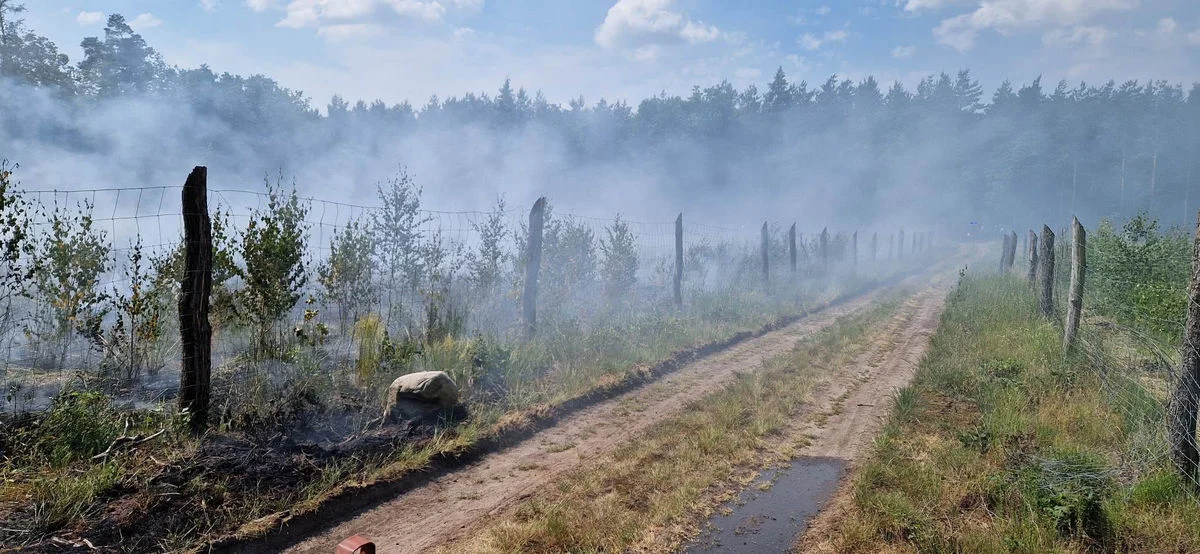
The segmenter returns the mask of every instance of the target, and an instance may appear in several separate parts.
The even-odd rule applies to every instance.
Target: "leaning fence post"
[[[762,276],[764,285],[769,284],[769,236],[768,225],[765,220],[761,228],[761,256]]]
[[[683,224],[682,213],[680,213],[675,222],[675,270],[673,282],[673,295],[676,306],[682,307],[682,296],[681,287],[683,272],[683,260],[684,256],[683,241]]]
[[[544,217],[546,198],[541,196],[534,204],[529,214],[529,235],[527,243],[524,290],[522,298],[525,329],[526,338],[532,338],[536,332],[536,304],[543,237]]]
[[[1044,225],[1039,246],[1039,262],[1037,274],[1040,310],[1044,316],[1050,318],[1054,317],[1053,294],[1053,288],[1055,264],[1054,233],[1048,226]]]
[[[1072,227],[1071,276],[1068,305],[1068,312],[1064,335],[1064,353],[1070,352],[1074,347],[1080,322],[1082,303],[1082,297],[1086,272],[1086,232],[1077,218],[1073,218]]]
[[[1178,374],[1168,410],[1168,431],[1172,461],[1183,477],[1195,487],[1198,483],[1200,463],[1200,450],[1197,446],[1197,410],[1200,403],[1200,215],[1198,215],[1197,230],[1193,241],[1192,268],[1188,291],[1188,304],[1182,350],[1181,370]]]
[[[1011,272],[1014,267],[1018,241],[1018,237],[1015,231],[1010,231],[1010,239],[1008,256],[1007,261],[1006,272]]]
[[[789,248],[790,270],[794,276],[797,272],[797,256],[796,233],[796,225],[794,222],[789,229]]]
[[[193,432],[202,432],[207,425],[210,394],[211,359],[211,341],[212,331],[209,319],[209,299],[211,294],[213,253],[211,220],[208,212],[206,187],[207,167],[196,166],[189,175],[182,190],[182,208],[185,264],[178,304],[182,353],[179,398],[180,411],[187,414],[188,421]]]
[[[1029,266],[1027,270],[1027,280],[1031,285],[1036,284],[1036,272],[1039,264],[1038,247],[1038,237],[1033,230],[1029,230],[1027,235],[1028,253],[1028,260]]]

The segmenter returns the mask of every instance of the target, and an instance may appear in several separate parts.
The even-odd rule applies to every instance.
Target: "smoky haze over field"
[[[1196,201],[1190,195],[1200,119],[1200,89],[1168,82],[1047,85],[1037,79],[985,92],[967,71],[929,76],[912,92],[901,85],[831,77],[813,83],[779,72],[772,82],[738,91],[727,83],[700,83],[690,96],[658,96],[630,104],[591,98],[560,106],[531,91],[538,83],[497,83],[497,89],[413,105],[334,101],[323,107],[261,75],[247,78],[200,69],[170,68],[118,15],[77,66],[55,58],[56,49],[19,23],[7,33],[22,46],[0,82],[0,155],[22,166],[17,176],[26,188],[67,190],[180,184],[192,165],[208,165],[213,188],[261,189],[264,175],[294,178],[301,192],[318,198],[373,205],[376,185],[404,167],[424,191],[424,207],[440,210],[489,210],[503,194],[511,208],[525,209],[537,196],[548,195],[561,210],[600,218],[620,212],[633,220],[667,221],[682,210],[694,221],[753,226],[765,219],[811,231],[828,225],[844,229],[919,225],[959,230],[970,221],[1022,227],[1041,220],[1065,221],[1073,212],[1090,221],[1148,210],[1171,222],[1183,221]]]

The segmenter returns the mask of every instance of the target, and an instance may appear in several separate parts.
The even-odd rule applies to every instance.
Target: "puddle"
[[[838,482],[846,467],[846,462],[842,459],[819,457],[806,457],[793,460],[789,467],[767,470],[741,493],[737,499],[721,506],[709,521],[706,529],[685,551],[691,553],[763,553],[786,552],[837,489]],[[729,516],[722,513],[731,510]]]

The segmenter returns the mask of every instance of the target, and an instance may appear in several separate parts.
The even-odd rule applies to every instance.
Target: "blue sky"
[[[740,88],[754,82],[762,88],[779,65],[793,78],[819,85],[833,73],[858,80],[872,74],[886,84],[898,80],[912,87],[923,74],[969,68],[989,91],[1006,78],[1021,84],[1043,74],[1048,83],[1159,78],[1188,85],[1200,79],[1200,3],[1196,0],[857,0],[851,1],[589,0],[26,0],[26,22],[78,61],[81,37],[102,34],[104,13],[123,13],[170,64],[191,68],[205,62],[215,70],[244,74],[263,73],[310,96],[316,106],[324,106],[332,94],[422,105],[433,93],[443,97],[470,91],[494,91],[506,77],[529,90],[541,90],[551,101],[564,103],[572,97],[636,100],[660,92],[686,94],[694,84],[709,85],[726,78]]]

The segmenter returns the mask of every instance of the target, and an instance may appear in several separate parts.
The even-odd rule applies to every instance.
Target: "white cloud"
[[[618,0],[608,11],[604,20],[595,31],[594,39],[597,44],[606,48],[643,47],[683,42],[694,44],[714,41],[721,36],[720,30],[714,26],[690,19],[683,13],[673,9],[674,0]]]
[[[940,43],[950,46],[960,51],[966,51],[971,49],[979,32],[990,29],[1005,34],[1028,28],[1080,25],[1104,12],[1129,10],[1137,6],[1139,0],[980,0],[979,7],[973,11],[945,19],[934,29],[934,34]],[[923,5],[927,2],[934,4],[945,4],[940,0],[919,0]]]
[[[910,58],[916,53],[916,47],[911,45],[906,46],[897,46],[892,49],[891,54],[892,58],[901,59]]]
[[[199,4],[204,11],[212,12],[216,10],[219,4],[219,0],[200,0]]]
[[[277,26],[297,28],[316,26],[323,26],[328,23],[341,24],[372,17],[379,8],[388,9],[399,16],[427,21],[441,21],[450,10],[469,11],[479,10],[484,0],[293,0],[286,5],[284,19],[278,22]],[[257,11],[262,11],[277,5],[275,0],[247,0],[248,6]]]
[[[98,11],[92,12],[82,11],[75,17],[78,24],[86,26],[95,25],[105,21],[106,17],[104,13]]]
[[[1200,28],[1187,35],[1187,41],[1189,45],[1196,46],[1200,46]]]
[[[964,3],[965,0],[907,0],[904,4],[904,10],[910,12],[914,12],[922,10],[934,10],[958,4]]]
[[[818,50],[824,45],[833,42],[844,42],[848,36],[847,32],[843,30],[836,30],[834,31],[828,31],[819,37],[809,33],[805,33],[798,39],[798,43],[807,50]]]
[[[467,27],[456,27],[453,32],[453,37],[460,40],[465,39],[473,35],[474,35],[475,31],[471,28]]]
[[[385,32],[384,28],[378,25],[367,23],[348,23],[323,26],[319,27],[317,31],[318,35],[333,42],[339,42],[353,40],[358,40],[380,36]]]
[[[139,31],[160,26],[163,22],[161,20],[150,13],[142,13],[128,23],[131,28]]]
[[[1175,20],[1169,17],[1159,19],[1156,29],[1160,35],[1168,36],[1174,33],[1175,29],[1177,28],[1177,24]]]
[[[822,16],[827,15],[832,10],[828,5],[823,5],[815,10],[815,13]]]
[[[1103,26],[1076,26],[1076,27],[1052,29],[1043,35],[1043,44],[1051,46],[1072,45],[1081,44],[1099,48],[1110,36],[1110,32]]]

